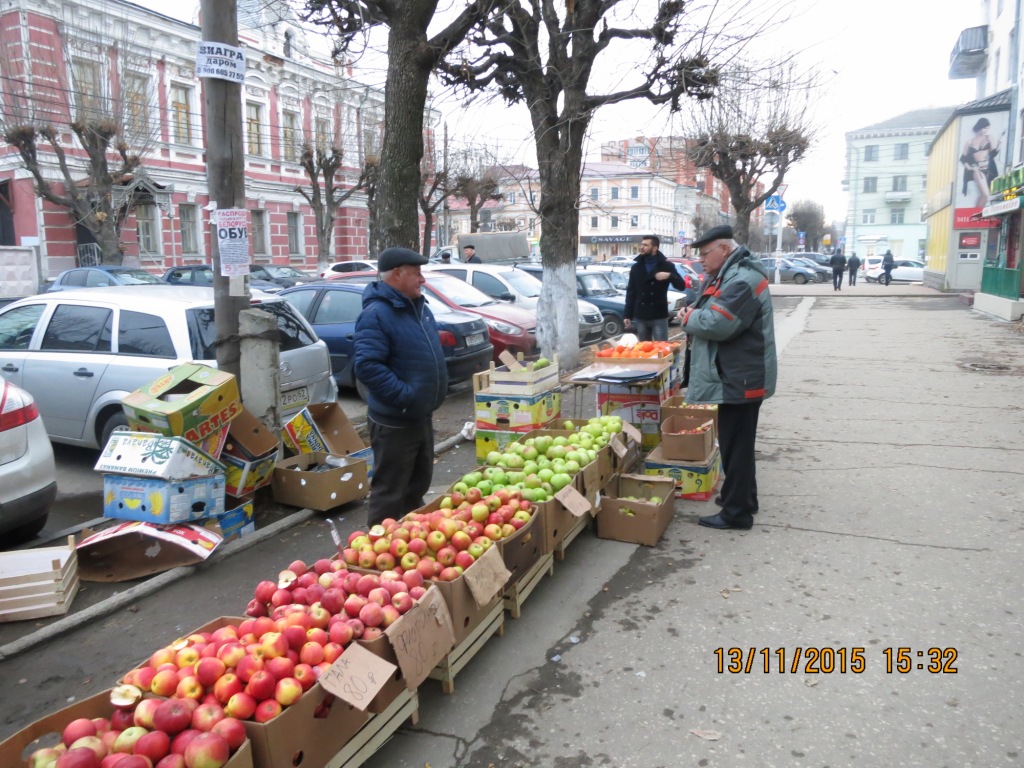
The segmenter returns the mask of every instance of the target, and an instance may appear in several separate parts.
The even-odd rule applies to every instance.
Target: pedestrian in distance
[[[861,263],[855,252],[853,252],[847,261],[848,275],[848,286],[855,286],[857,279],[857,273]]]
[[[890,250],[887,250],[882,259],[882,267],[884,275],[884,285],[889,287],[891,280],[891,275],[892,271],[895,267],[895,260],[893,255]]]
[[[464,261],[466,263],[473,263],[477,264],[482,263],[479,257],[475,256],[475,246],[468,244],[463,247]]]
[[[833,285],[834,291],[841,291],[842,282],[844,273],[847,267],[847,259],[842,254],[841,250],[837,250],[830,258],[830,263],[833,273]]]
[[[639,254],[635,258],[629,273],[625,298],[624,321],[625,328],[635,332],[639,341],[667,341],[669,313],[667,293],[670,285],[682,291],[686,289],[685,280],[660,251],[660,239],[652,234],[642,238]]]
[[[447,369],[436,322],[420,290],[425,281],[420,268],[429,261],[420,254],[407,248],[394,247],[383,250],[378,261],[379,279],[365,288],[362,302],[363,310],[355,324],[355,374],[367,389],[368,424],[374,459],[374,470],[369,501],[368,525],[376,525],[389,518],[397,519],[422,505],[432,479],[434,452],[433,412],[445,401],[448,383]]]
[[[700,517],[699,525],[717,529],[750,529],[759,508],[756,477],[755,444],[761,402],[774,394],[777,375],[777,358],[768,272],[765,266],[744,247],[734,241],[731,227],[718,225],[694,241],[709,283],[694,306],[682,309],[679,314],[689,344],[684,379],[687,383],[686,398],[688,403],[718,404],[719,445],[724,476],[720,497],[721,509],[718,514]]]

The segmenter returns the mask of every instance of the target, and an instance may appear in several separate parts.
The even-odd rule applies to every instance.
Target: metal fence
[[[1020,267],[1012,268],[999,267],[984,265],[983,270],[980,292],[1006,299],[1017,300],[1021,295],[1021,282],[1022,272]]]

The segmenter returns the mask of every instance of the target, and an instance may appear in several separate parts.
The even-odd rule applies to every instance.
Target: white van
[[[423,270],[442,272],[469,283],[492,298],[513,304],[529,311],[535,315],[541,292],[541,282],[536,277],[511,265],[477,264],[428,264]],[[604,338],[602,313],[595,305],[585,301],[578,301],[579,319],[579,339],[581,347],[594,343]]]

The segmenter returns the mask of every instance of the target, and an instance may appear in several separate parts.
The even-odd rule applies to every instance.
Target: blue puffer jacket
[[[363,296],[363,310],[356,323],[355,340],[355,374],[368,390],[368,415],[377,423],[389,426],[400,426],[428,418],[445,400],[448,381],[446,365],[435,320],[423,298],[412,300],[385,283],[377,282],[366,287]]]

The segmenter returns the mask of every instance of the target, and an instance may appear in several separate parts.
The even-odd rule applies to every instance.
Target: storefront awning
[[[986,218],[996,216],[1004,216],[1021,209],[1021,204],[1024,198],[1016,197],[1009,200],[1004,200],[986,205],[981,212],[981,217]]]

